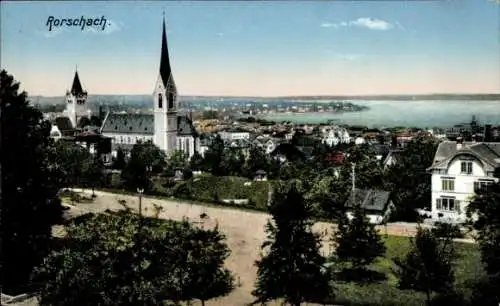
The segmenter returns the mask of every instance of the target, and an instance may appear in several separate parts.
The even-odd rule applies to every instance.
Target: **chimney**
[[[486,142],[492,142],[493,135],[492,134],[492,125],[490,124],[486,124],[484,130],[484,134],[483,141]]]
[[[461,137],[457,137],[456,142],[457,146],[457,150],[461,150],[463,147],[463,138]]]

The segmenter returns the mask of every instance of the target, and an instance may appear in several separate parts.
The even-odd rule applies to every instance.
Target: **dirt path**
[[[190,221],[206,227],[212,227],[217,224],[222,232],[226,234],[228,246],[233,251],[227,262],[227,267],[235,273],[239,287],[226,297],[208,302],[207,305],[244,305],[254,301],[251,294],[256,276],[256,269],[253,263],[260,257],[260,247],[266,237],[264,229],[270,215],[260,212],[255,212],[222,207],[207,206],[185,203],[175,200],[157,199],[142,197],[143,215],[153,216],[155,210],[153,204],[161,206],[162,210],[159,217],[164,219],[181,220],[187,217]],[[126,206],[138,212],[138,196],[122,195],[96,191],[97,198],[93,204],[79,204],[70,210],[71,214],[79,214],[87,212],[101,212],[107,209],[118,210],[124,208],[118,201],[125,200]],[[325,256],[330,253],[329,239],[334,225],[323,222],[318,222],[313,227],[314,231],[324,234],[322,252]],[[413,235],[416,231],[416,226],[412,224],[388,224],[387,229],[387,234],[409,236]],[[383,235],[386,231],[385,227],[380,227],[380,231]],[[207,214],[207,218],[201,219],[200,214]],[[90,190],[85,192],[90,194]]]

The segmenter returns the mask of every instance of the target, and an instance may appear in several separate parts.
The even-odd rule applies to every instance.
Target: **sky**
[[[433,93],[500,93],[500,5],[493,0],[391,1],[331,1],[190,1],[120,2],[74,1],[0,2],[1,66],[16,78],[30,95],[62,96],[70,86],[76,68],[84,87],[91,94],[152,94],[159,69],[163,12],[166,20],[168,45],[175,82],[181,95],[272,96],[316,95],[422,94]],[[56,26],[55,20],[82,18],[106,20],[104,29],[100,26]],[[52,30],[46,24],[52,15]]]

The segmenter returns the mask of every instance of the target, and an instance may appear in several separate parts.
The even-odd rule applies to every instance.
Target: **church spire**
[[[75,74],[71,89],[70,91],[71,93],[72,94],[76,96],[79,95],[86,94],[83,89],[79,78],[78,72],[79,71],[75,70]]]
[[[160,70],[160,75],[165,86],[169,83],[169,79],[174,77],[172,77],[172,75],[169,57],[167,42],[166,33],[165,18],[165,14],[163,11],[163,22],[162,43],[161,49]],[[173,78],[172,80],[172,84],[173,82]]]

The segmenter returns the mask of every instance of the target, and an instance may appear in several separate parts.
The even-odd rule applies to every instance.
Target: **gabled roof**
[[[150,135],[154,134],[154,115],[144,114],[110,114],[103,123],[102,133],[134,134],[146,134]]]
[[[183,115],[179,115],[181,116],[178,116],[178,124],[177,128],[178,136],[189,136],[198,137],[198,134],[194,126],[192,120],[188,117]]]
[[[77,71],[75,71],[75,75],[73,81],[72,86],[70,91],[72,95],[76,96],[80,95],[84,95],[87,94],[83,89],[80,81],[79,76]]]
[[[445,169],[448,167],[448,163],[457,156],[461,154],[468,154],[474,156],[487,164],[486,165],[487,170],[493,170],[496,168],[500,167],[500,143],[486,143],[464,142],[461,149],[457,149],[457,142],[446,141],[439,144],[433,161],[433,165],[427,169],[429,170],[434,169]]]
[[[355,189],[350,195],[348,199],[344,205],[348,208],[354,207],[356,204],[361,205],[362,208],[368,210],[384,211],[386,208],[390,200],[390,192],[388,191],[373,189]]]

